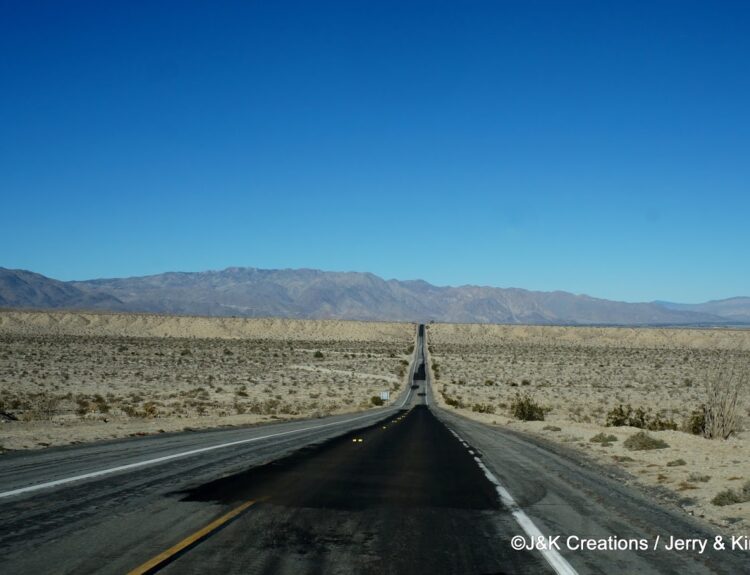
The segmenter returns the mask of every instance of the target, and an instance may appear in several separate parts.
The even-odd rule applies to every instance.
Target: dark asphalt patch
[[[283,506],[354,510],[394,507],[410,508],[417,507],[487,510],[499,509],[500,505],[494,486],[488,481],[467,450],[425,406],[419,406],[405,414],[400,414],[385,422],[335,439],[318,446],[304,449],[284,459],[201,485],[183,494],[185,500],[229,503],[264,498],[268,503]]]
[[[426,368],[424,362],[421,362],[415,371],[413,379],[415,381],[426,381]]]
[[[488,481],[465,446],[424,406],[418,406],[387,421],[299,452],[282,460],[207,483],[183,493],[184,500],[214,502],[236,505],[240,501],[264,499],[238,521],[167,568],[164,573],[203,574],[208,565],[213,572],[287,574],[359,573],[369,575],[427,573],[434,575],[465,573],[508,573],[534,575],[550,572],[539,553],[511,550],[508,540],[520,530],[510,514],[502,510],[494,486]]]

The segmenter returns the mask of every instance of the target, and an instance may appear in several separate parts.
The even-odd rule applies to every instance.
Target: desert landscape
[[[27,449],[133,435],[229,425],[238,425],[349,412],[375,407],[381,391],[390,391],[392,399],[405,384],[414,338],[414,324],[343,321],[323,321],[186,317],[135,314],[7,311],[0,314],[0,450]]]
[[[750,418],[750,331],[713,329],[598,328],[432,324],[427,329],[435,395],[442,406],[488,424],[504,426],[573,448],[603,463],[624,469],[638,482],[681,506],[685,511],[734,532],[745,532],[750,522],[750,435],[747,429]],[[728,438],[706,438],[702,424],[703,408],[709,401],[706,391],[726,382],[727,393],[736,392],[736,428]]]
[[[219,318],[110,313],[1,311],[0,316],[0,445],[1,451],[38,448],[134,435],[249,424],[358,411],[377,406],[380,392],[390,390],[392,399],[406,383],[415,334],[414,324],[358,321]],[[625,470],[635,481],[690,512],[734,533],[750,525],[749,397],[750,331],[718,329],[606,328],[450,324],[432,324],[427,327],[429,359],[435,394],[441,406],[491,425],[507,427],[573,449],[603,464]],[[729,381],[736,391],[736,423],[727,438],[707,438],[705,415],[708,382]]]

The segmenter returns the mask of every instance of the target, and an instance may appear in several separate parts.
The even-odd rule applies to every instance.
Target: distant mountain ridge
[[[667,302],[654,302],[666,308],[681,311],[692,311],[700,313],[706,313],[720,316],[739,323],[750,323],[750,297],[734,297],[721,300],[715,300],[699,304],[683,304]]]
[[[190,315],[405,321],[430,321],[472,323],[607,325],[718,325],[733,323],[750,323],[750,297],[741,297],[701,304],[680,304],[664,302],[633,303],[619,302],[559,291],[547,292],[477,286],[441,287],[419,280],[385,280],[371,273],[351,272],[328,272],[311,269],[287,269],[273,270],[234,267],[219,271],[193,272],[170,272],[149,276],[62,282],[29,271],[0,268],[0,307],[44,309],[81,309]]]

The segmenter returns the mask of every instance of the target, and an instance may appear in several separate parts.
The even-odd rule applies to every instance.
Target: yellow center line
[[[236,517],[255,503],[255,499],[244,503],[192,534],[173,546],[134,569],[129,572],[128,575],[144,575],[150,572],[169,560],[174,556],[197,542],[228,522]]]

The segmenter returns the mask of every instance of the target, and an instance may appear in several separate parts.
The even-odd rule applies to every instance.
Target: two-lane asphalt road
[[[411,384],[393,406],[367,413],[241,429],[173,434],[0,457],[0,571],[7,573],[518,573],[749,573],[747,555],[728,552],[669,552],[662,549],[631,551],[512,550],[512,537],[549,536],[653,540],[657,537],[711,538],[713,534],[682,515],[659,506],[608,473],[580,461],[574,453],[500,429],[479,424],[436,407],[426,365],[428,358],[420,325],[410,375]]]

